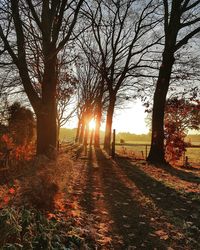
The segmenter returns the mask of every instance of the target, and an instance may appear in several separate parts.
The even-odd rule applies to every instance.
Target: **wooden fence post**
[[[183,153],[183,166],[185,166],[185,150]]]
[[[187,155],[185,158],[185,167],[189,167],[189,160]]]
[[[147,144],[145,147],[145,160],[147,160]]]
[[[116,133],[116,131],[117,130],[113,129],[113,135],[112,148],[112,154],[111,154],[113,159],[114,157],[115,159],[115,139],[116,135],[115,137]]]
[[[57,149],[58,153],[60,149],[60,142],[61,141],[57,140]]]

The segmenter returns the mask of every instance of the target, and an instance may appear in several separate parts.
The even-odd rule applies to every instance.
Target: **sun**
[[[94,119],[92,119],[89,123],[89,129],[91,130],[95,129],[96,123]]]

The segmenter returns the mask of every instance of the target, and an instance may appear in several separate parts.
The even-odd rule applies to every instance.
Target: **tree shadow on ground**
[[[96,157],[98,165],[99,165],[101,180],[102,191],[104,196],[105,202],[110,215],[114,221],[113,226],[113,231],[117,234],[121,235],[123,239],[123,247],[118,248],[115,245],[114,249],[167,249],[166,243],[153,234],[155,230],[149,223],[149,221],[145,217],[142,208],[134,198],[132,194],[132,190],[124,185],[118,178],[113,170],[112,165],[112,161],[106,158],[102,151],[99,149],[95,149]]]
[[[196,175],[190,172],[187,172],[183,170],[172,167],[174,166],[168,165],[166,166],[162,166],[162,170],[163,169],[170,174],[175,176],[185,181],[194,183],[199,184],[200,184],[200,178]],[[158,168],[160,167],[158,166],[154,166]],[[188,170],[190,170],[189,168]]]
[[[147,196],[154,200],[154,201],[159,208],[163,210],[173,223],[183,224],[182,225],[188,222],[196,226],[193,228],[193,232],[190,232],[190,236],[195,238],[197,241],[200,240],[199,234],[200,226],[200,203],[199,199],[195,200],[196,201],[192,200],[189,194],[183,194],[178,192],[174,189],[165,185],[165,184],[152,178],[145,173],[126,159],[116,159],[116,164],[117,162],[119,168],[123,170],[123,171],[130,180],[134,182],[137,187]]]
[[[86,181],[86,185],[83,191],[83,194],[80,201],[81,206],[86,210],[86,212],[90,214],[95,208],[94,201],[92,195],[93,192],[95,187],[94,178],[95,171],[93,167],[92,152],[92,148],[89,148],[88,157],[88,159],[86,167],[86,174],[87,178]]]

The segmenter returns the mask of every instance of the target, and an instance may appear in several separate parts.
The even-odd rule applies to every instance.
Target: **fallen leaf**
[[[123,227],[128,228],[132,227],[131,226],[127,224],[126,224],[124,225],[123,226]]]
[[[80,211],[78,210],[72,210],[71,212],[70,210],[70,215],[73,217],[79,217],[80,215]]]
[[[169,239],[169,236],[167,234],[162,236],[161,235],[160,239],[165,240]]]
[[[110,237],[103,237],[103,239],[96,240],[102,245],[104,245],[108,244],[112,242],[112,238]]]
[[[101,214],[108,215],[108,212],[104,211],[101,211]]]
[[[100,223],[99,226],[99,231],[102,233],[108,232],[108,225],[105,223]]]
[[[161,230],[157,230],[156,232],[155,230],[155,234],[158,236],[159,236],[160,239],[167,240],[169,237],[167,233],[165,231]]]

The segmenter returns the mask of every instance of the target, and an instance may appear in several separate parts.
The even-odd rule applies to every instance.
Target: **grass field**
[[[192,165],[196,164],[194,165],[198,164],[196,165],[200,166],[200,148],[187,148],[186,155],[187,157],[188,155],[189,161]]]

